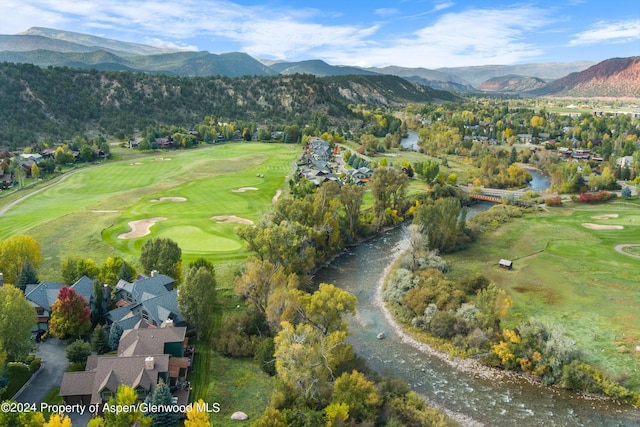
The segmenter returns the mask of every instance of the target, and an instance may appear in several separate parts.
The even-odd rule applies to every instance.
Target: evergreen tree
[[[124,280],[128,282],[130,282],[134,281],[136,277],[136,273],[134,269],[125,261],[123,261],[123,263],[118,273],[118,280]]]
[[[151,412],[147,415],[151,417],[151,427],[174,427],[177,423],[179,419],[178,407],[172,402],[172,396],[168,385],[161,381],[154,391],[150,404],[159,407],[168,407],[173,405],[175,410],[166,412],[156,411]]]
[[[111,350],[116,350],[118,347],[120,338],[123,332],[123,330],[122,326],[118,323],[113,323],[110,328],[108,343]]]
[[[101,323],[103,323],[106,310],[105,303],[104,292],[104,288],[103,284],[99,279],[95,279],[93,283],[93,293],[95,300],[94,305],[92,309],[91,316],[92,324],[95,325]]]
[[[92,334],[91,341],[91,349],[98,354],[102,354],[106,353],[110,351],[109,338],[106,333],[102,325],[98,325],[94,330]]]
[[[16,287],[24,291],[27,285],[32,284],[39,284],[39,279],[35,270],[32,266],[29,258],[25,258],[20,274],[16,283]]]

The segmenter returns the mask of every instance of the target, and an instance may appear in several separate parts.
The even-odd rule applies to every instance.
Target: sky
[[[44,27],[77,32],[131,42],[191,50],[205,50],[212,53],[245,52],[256,58],[290,61],[320,59],[334,65],[353,65],[367,67],[401,66],[431,68],[543,62],[600,61],[608,58],[640,55],[640,0],[545,0],[521,2],[440,0],[324,0],[316,1],[279,0],[267,1],[239,0],[234,1],[214,0],[3,0],[0,9],[0,33],[16,34],[33,27]]]

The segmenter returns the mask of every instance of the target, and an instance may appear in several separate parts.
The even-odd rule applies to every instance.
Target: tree
[[[373,382],[366,379],[365,375],[353,369],[352,374],[344,373],[335,381],[331,402],[336,404],[343,403],[348,405],[350,417],[358,423],[368,420],[372,422],[376,418],[378,407],[383,403],[378,390]]]
[[[374,216],[375,214],[378,229],[387,223],[387,207],[397,211],[399,206],[404,200],[405,192],[408,185],[408,177],[399,170],[391,167],[385,168],[379,166],[375,171],[369,183],[374,199]]]
[[[33,412],[29,411],[16,412],[8,411],[0,411],[0,426],[17,427],[42,427],[45,423],[44,415],[38,411]],[[3,403],[7,402],[11,403],[11,401],[3,401]]]
[[[276,367],[278,378],[288,390],[288,394],[293,398],[300,398],[308,405],[315,406],[323,400],[330,390],[330,383],[335,379],[334,373],[339,364],[353,358],[351,347],[346,343],[347,331],[336,331],[325,335],[318,329],[307,323],[302,323],[295,326],[288,322],[283,322],[281,330],[275,338],[275,349]]]
[[[94,153],[92,148],[88,145],[84,145],[80,150],[79,155],[80,160],[81,160],[85,162],[89,162],[93,160]]]
[[[36,179],[36,180],[40,178],[41,172],[41,171],[37,163],[34,162],[31,167],[31,174],[32,178]]]
[[[136,277],[136,272],[134,268],[128,263],[125,261],[123,261],[122,265],[119,271],[118,272],[118,280],[124,280],[128,282],[132,282]]]
[[[65,351],[66,356],[70,363],[77,364],[85,364],[88,357],[91,353],[91,344],[87,343],[82,340],[78,339],[68,346]]]
[[[100,323],[103,323],[105,319],[106,305],[104,294],[104,284],[98,279],[93,280],[93,292],[94,302],[91,313],[91,319],[92,325],[96,325]]]
[[[340,200],[344,210],[344,219],[347,224],[348,231],[350,239],[354,239],[358,228],[359,221],[364,194],[366,190],[365,187],[351,184],[347,184],[342,187],[340,193]]]
[[[44,423],[42,427],[72,427],[72,422],[70,418],[66,415],[62,414],[52,414],[48,422]]]
[[[193,404],[187,408],[186,419],[184,422],[184,427],[212,427],[212,426],[208,412],[201,410],[207,406],[201,398],[195,404]]]
[[[177,243],[171,239],[165,238],[154,238],[146,241],[141,248],[140,262],[144,270],[145,274],[149,274],[154,270],[173,278],[179,284],[181,277],[181,258],[182,252]]]
[[[111,350],[117,350],[121,336],[124,331],[122,327],[119,323],[112,323],[109,334],[109,338],[108,343]]]
[[[91,341],[91,349],[100,355],[106,353],[110,351],[109,338],[106,333],[102,325],[97,325],[92,334]]]
[[[156,410],[146,415],[151,416],[151,427],[175,427],[179,419],[179,413],[177,404],[173,403],[171,393],[168,385],[161,380],[154,390],[150,404],[157,408],[163,408],[163,410]]]
[[[24,185],[24,181],[26,178],[26,172],[22,166],[18,165],[14,171],[14,178],[15,180],[18,184],[19,188],[22,188]]]
[[[23,235],[16,235],[0,242],[0,270],[3,274],[5,283],[16,284],[23,268],[25,264],[27,258],[32,268],[37,270],[43,260],[40,246],[37,241],[29,236]]]
[[[114,408],[104,412],[104,419],[108,427],[129,427],[135,425],[139,427],[149,427],[151,423],[151,418],[146,416],[141,411],[133,411],[129,412],[115,410],[119,407],[133,407],[138,401],[138,396],[135,390],[127,385],[122,384],[118,386],[115,396],[110,399],[107,403],[108,406]]]
[[[180,288],[178,295],[178,306],[185,319],[195,327],[199,335],[208,341],[211,338],[215,323],[217,312],[216,282],[213,274],[203,266],[197,269],[193,268],[188,273],[184,283]]]
[[[102,282],[107,284],[111,286],[115,286],[119,279],[119,274],[124,264],[124,261],[121,257],[118,256],[114,257],[108,257],[105,261],[100,268],[98,277]]]
[[[296,290],[291,293],[299,316],[303,322],[307,323],[317,329],[324,335],[330,334],[331,332],[347,330],[347,323],[342,315],[349,314],[355,315],[356,297],[348,292],[329,284],[321,283],[317,291],[312,294],[310,294],[300,290]]]
[[[276,289],[280,287],[286,286],[292,281],[297,282],[297,276],[293,274],[287,275],[283,269],[267,261],[261,261],[252,257],[246,260],[244,273],[236,278],[235,283],[235,293],[240,296],[246,299],[248,303],[261,313],[266,314],[269,298]]]
[[[214,267],[212,263],[205,258],[201,257],[196,260],[190,263],[189,265],[189,269],[204,267],[205,268],[211,273],[214,274]]]
[[[29,258],[25,258],[23,266],[15,286],[24,292],[26,285],[33,284],[39,284],[39,279],[36,272],[31,265]]]
[[[91,316],[87,301],[81,296],[76,293],[74,289],[65,286],[60,289],[57,301],[52,304],[52,309],[49,324],[50,331],[57,337],[61,339],[69,337],[80,337],[89,333],[91,326]]]
[[[17,360],[27,355],[33,349],[33,343],[31,340],[31,331],[37,322],[37,316],[35,311],[21,290],[9,284],[0,287],[0,351],[7,351],[8,360]]]

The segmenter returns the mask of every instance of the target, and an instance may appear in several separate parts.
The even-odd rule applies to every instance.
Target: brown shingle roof
[[[164,347],[165,343],[176,342],[184,342],[186,333],[186,327],[168,327],[166,328],[138,329],[129,329],[124,331],[120,339],[117,353],[120,356],[132,356],[152,354],[161,354],[165,351]]]

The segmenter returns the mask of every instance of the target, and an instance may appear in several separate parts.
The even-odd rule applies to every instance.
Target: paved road
[[[65,352],[66,345],[61,341],[55,338],[48,338],[47,340],[38,344],[38,349],[36,354],[42,358],[44,365],[32,379],[30,383],[25,387],[15,396],[14,400],[21,402],[36,403],[38,406],[52,387],[60,385],[63,374],[68,365]]]

